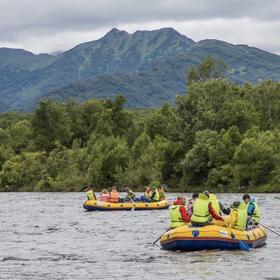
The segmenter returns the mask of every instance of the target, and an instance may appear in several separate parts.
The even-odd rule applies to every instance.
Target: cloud
[[[32,0],[0,0],[0,45],[22,47],[37,52],[48,52],[60,49],[67,49],[79,43],[96,39],[112,28],[116,27],[130,31],[145,29],[149,30],[167,26],[171,26],[187,36],[196,40],[210,38],[215,38],[235,43],[244,43],[262,48],[275,52],[280,52],[279,41],[280,20],[279,20],[280,0],[270,0],[269,2],[252,0],[234,0],[230,1],[220,0],[152,0],[143,0],[139,1],[131,0],[104,0],[100,1],[90,0],[50,0],[46,1]]]

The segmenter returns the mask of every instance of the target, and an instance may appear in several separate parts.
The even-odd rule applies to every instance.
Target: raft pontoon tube
[[[167,200],[163,200],[158,202],[143,202],[139,201],[135,202],[124,202],[116,203],[104,202],[97,200],[87,200],[83,205],[84,209],[88,210],[89,211],[93,211],[97,210],[102,211],[123,210],[132,210],[130,209],[139,210],[157,210],[166,209],[169,207],[169,203]]]
[[[164,233],[160,240],[160,243],[163,249],[168,250],[176,250],[189,251],[211,249],[240,249],[239,239],[240,240],[245,243],[251,248],[255,248],[259,247],[264,246],[267,238],[266,232],[264,228],[260,226],[250,230],[246,230],[242,231],[214,225],[212,225],[201,227],[194,227],[190,225],[186,225],[173,229],[169,230],[168,232]]]

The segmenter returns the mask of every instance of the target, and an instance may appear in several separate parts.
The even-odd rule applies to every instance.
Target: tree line
[[[208,58],[198,66],[190,68],[188,75],[188,93],[177,97],[175,106],[165,104],[159,109],[125,110],[126,98],[121,94],[112,99],[97,100],[93,99],[79,105],[74,102],[60,103],[50,100],[42,100],[35,111],[31,113],[8,112],[0,115],[0,191],[80,191],[82,185],[93,184],[96,190],[114,185],[121,187],[128,186],[141,191],[145,185],[165,183],[174,191],[198,191],[206,188],[210,191],[219,192],[276,192],[280,191],[280,82],[262,81],[255,85],[249,84],[238,85],[225,78],[226,66],[221,62]]]

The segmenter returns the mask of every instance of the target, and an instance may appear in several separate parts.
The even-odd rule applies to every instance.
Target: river
[[[224,251],[172,252],[161,250],[158,242],[154,247],[150,244],[169,226],[168,210],[139,211],[87,212],[83,210],[82,205],[85,196],[81,193],[0,193],[0,219],[1,223],[0,260],[0,279],[64,279],[165,279],[193,279],[213,279],[217,280],[234,279],[261,279],[280,280],[280,267],[279,263],[280,245],[280,237],[268,232],[267,246],[249,251]],[[259,194],[255,195],[262,212],[262,222],[280,233],[280,227],[277,219],[280,208],[280,194]],[[242,196],[238,194],[221,194],[222,201],[229,203]]]

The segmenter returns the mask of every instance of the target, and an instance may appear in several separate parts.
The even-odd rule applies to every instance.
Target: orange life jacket
[[[119,193],[116,191],[111,191],[110,194],[110,202],[117,203],[119,200]]]

